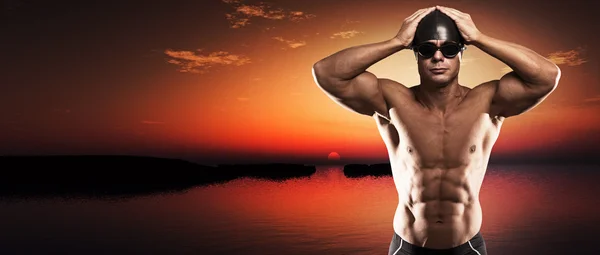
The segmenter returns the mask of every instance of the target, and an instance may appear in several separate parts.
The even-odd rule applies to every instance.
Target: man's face
[[[430,40],[425,43],[431,44],[426,48],[422,48],[420,52],[425,53],[425,57],[418,53],[416,48],[415,53],[417,57],[418,71],[422,79],[434,82],[435,83],[446,83],[448,82],[458,75],[460,68],[460,63],[462,59],[462,51],[459,51],[457,55],[455,48],[450,48],[451,46],[445,46],[449,48],[438,50],[434,47],[441,47],[452,44],[456,46],[455,42],[448,42],[444,40]],[[444,51],[448,55],[453,53],[457,56],[446,56],[441,52]],[[426,56],[432,54],[426,54],[434,52],[431,57]],[[439,68],[443,70],[435,70]]]

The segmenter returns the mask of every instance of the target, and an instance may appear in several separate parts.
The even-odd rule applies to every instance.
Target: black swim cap
[[[461,35],[455,22],[448,16],[440,11],[441,10],[436,9],[422,18],[417,27],[413,41],[411,45],[415,46],[429,40],[442,40],[453,41],[464,45],[464,39]]]

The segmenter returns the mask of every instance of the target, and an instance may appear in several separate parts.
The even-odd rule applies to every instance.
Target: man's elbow
[[[548,94],[552,93],[557,87],[559,83],[561,76],[561,69],[557,66],[559,65],[554,64],[554,68],[550,72],[549,78],[550,77],[548,84]]]
[[[318,76],[322,76],[322,75],[324,68],[323,63],[321,61],[317,61],[319,62],[314,63],[312,67],[312,70],[313,76],[317,77]]]
[[[312,69],[312,73],[314,81],[321,88],[329,90],[332,85],[336,83],[336,81],[333,77],[328,74],[327,67],[320,61],[313,64]]]
[[[561,70],[556,64],[555,67],[555,72],[553,78],[554,76],[554,86],[555,88],[558,84],[560,80],[562,71]]]
[[[321,68],[323,64],[322,60],[318,60],[320,61],[315,62],[312,67],[314,68],[312,69]]]
[[[320,81],[321,79],[322,81],[322,68],[320,62],[316,62],[318,63],[313,64],[312,69],[312,75],[315,83],[319,86],[321,86]]]
[[[537,90],[541,92],[545,95],[552,93],[557,87],[559,83],[561,76],[561,71],[559,67],[555,64],[552,64],[550,68],[547,69],[544,76],[545,78],[541,81],[539,81],[537,88],[540,88]]]
[[[313,64],[312,69],[315,70],[320,71],[322,73],[326,68],[326,62],[325,64],[323,59],[318,61]]]

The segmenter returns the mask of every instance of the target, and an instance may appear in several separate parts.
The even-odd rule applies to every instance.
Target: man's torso
[[[389,121],[376,114],[375,118],[381,135],[387,147],[395,183],[399,196],[399,203],[393,223],[394,230],[405,240],[413,244],[430,248],[450,248],[466,242],[480,230],[482,219],[481,207],[478,198],[491,150],[498,136],[502,120],[494,117],[490,110],[491,100],[493,93],[487,86],[480,86],[473,89],[462,87],[466,93],[458,106],[443,114],[430,111],[414,97],[414,88],[397,87],[403,85],[390,83],[382,85],[389,110]]]

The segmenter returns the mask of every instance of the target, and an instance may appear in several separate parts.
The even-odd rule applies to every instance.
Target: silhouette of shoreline
[[[310,165],[275,163],[267,164],[224,164],[213,166],[199,164],[179,159],[136,156],[87,155],[83,156],[0,156],[0,169],[4,170],[0,179],[0,197],[46,197],[50,196],[87,197],[115,197],[148,195],[160,193],[183,192],[196,186],[224,183],[238,178],[245,177],[273,180],[282,180],[310,176],[316,172],[316,166]],[[392,176],[390,163],[377,163],[375,164],[347,164],[343,166],[343,174],[349,178],[358,178],[368,176]],[[554,166],[554,161],[544,162]],[[507,162],[501,165],[512,164],[516,162]],[[578,162],[584,164],[590,162]]]
[[[381,163],[377,164],[351,164],[345,165],[343,171],[345,176],[349,178],[358,178],[366,176],[391,176],[392,174],[391,165],[388,163]]]
[[[88,155],[84,156],[0,156],[0,169],[4,170],[3,175],[0,179],[0,197],[30,197],[61,196],[78,197],[127,196],[148,195],[157,193],[182,192],[195,186],[223,183],[238,178],[247,177],[277,180],[309,176],[316,172],[316,167],[296,164],[260,164],[207,166],[177,159],[136,156],[119,156]]]

